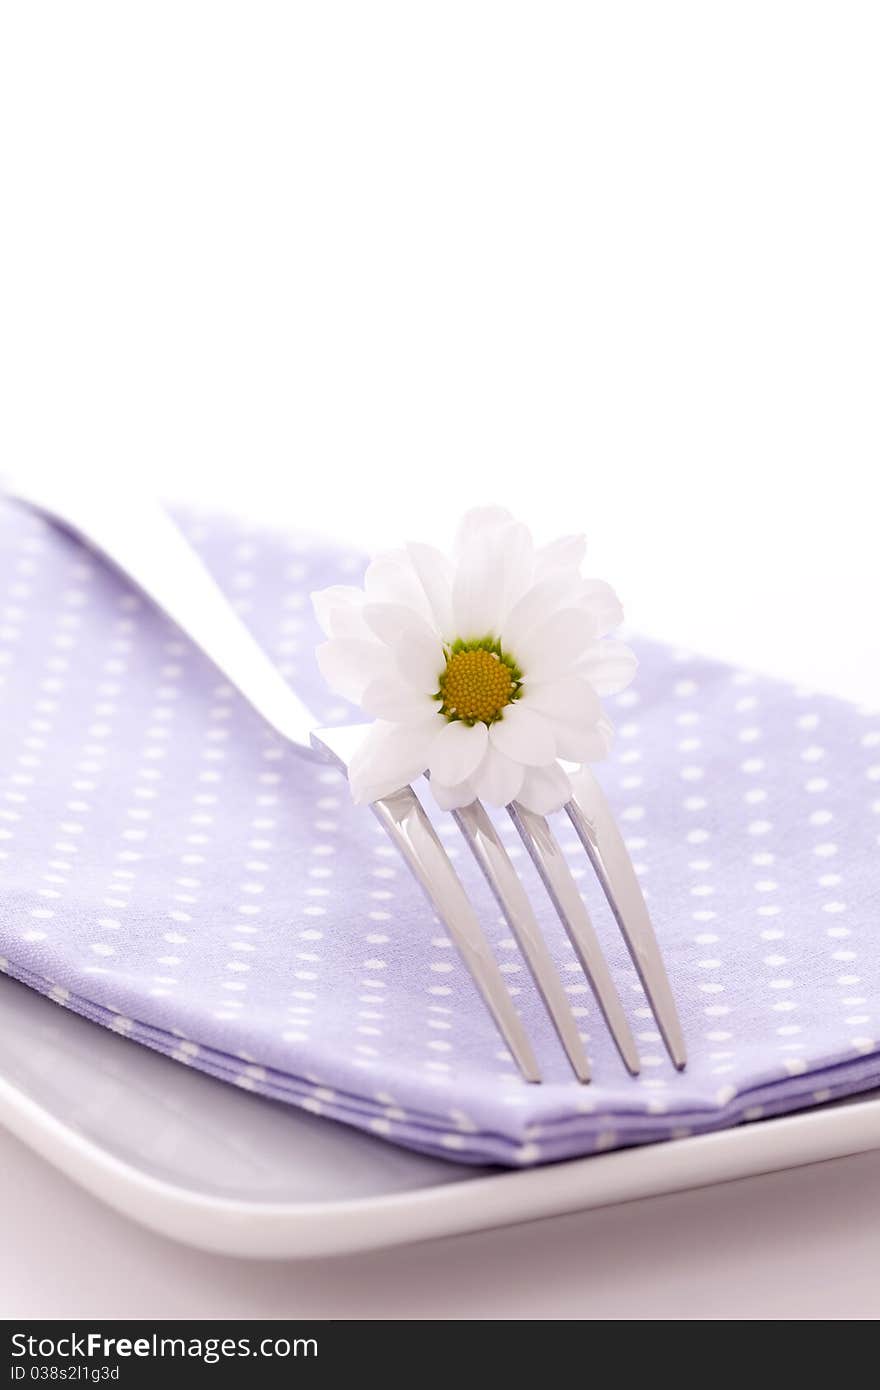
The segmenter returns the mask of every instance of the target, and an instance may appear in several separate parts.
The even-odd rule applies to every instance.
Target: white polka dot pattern
[[[466,1161],[524,1165],[751,1120],[869,1088],[880,1078],[880,958],[875,947],[876,902],[880,899],[880,715],[642,641],[640,680],[615,703],[619,737],[612,760],[600,770],[644,884],[683,1016],[690,1061],[685,1074],[673,1072],[634,972],[570,831],[558,827],[606,947],[639,1043],[643,1075],[626,1077],[564,935],[508,824],[498,825],[532,896],[582,1029],[596,1078],[589,1088],[574,1082],[515,944],[448,819],[436,815],[437,826],[471,892],[538,1053],[546,1085],[523,1084],[450,943],[372,816],[352,806],[340,774],[296,759],[172,626],[72,539],[24,510],[0,502],[0,969],[99,1023],[234,1084],[352,1124],[392,1141]],[[361,576],[363,560],[315,542],[189,514],[184,526],[240,612],[322,723],[344,722],[353,713],[328,694],[316,670],[308,591]]]

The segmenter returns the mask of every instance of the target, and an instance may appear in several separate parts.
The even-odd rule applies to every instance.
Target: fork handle
[[[110,562],[181,629],[263,717],[297,752],[314,760],[321,756],[310,744],[310,732],[317,722],[255,639],[176,524],[156,501],[128,487],[102,483],[87,487],[54,474],[48,478],[4,479],[4,491],[63,525]]]

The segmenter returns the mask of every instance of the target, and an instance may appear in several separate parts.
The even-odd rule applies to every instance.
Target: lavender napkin
[[[565,821],[558,825],[611,961],[643,1055],[641,1077],[627,1077],[560,926],[504,818],[498,823],[529,888],[588,1040],[596,1079],[587,1088],[574,1082],[521,958],[449,818],[436,820],[488,930],[535,1045],[547,1084],[522,1083],[454,950],[372,815],[351,805],[340,774],[297,759],[169,623],[72,538],[19,506],[0,500],[0,969],[95,1021],[237,1085],[372,1131],[397,1143],[463,1160],[521,1165],[723,1127],[866,1089],[880,1082],[880,954],[876,949],[880,875],[880,716],[647,641],[635,641],[642,665],[634,688],[609,704],[619,732],[614,755],[599,771],[639,868],[682,1014],[690,1060],[683,1075],[672,1070],[628,958]],[[184,528],[256,634],[324,724],[352,715],[329,696],[314,665],[309,590],[360,577],[364,559],[307,536],[278,534],[189,514]]]

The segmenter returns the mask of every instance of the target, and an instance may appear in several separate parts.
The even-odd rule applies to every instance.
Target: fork
[[[315,730],[316,722],[250,632],[170,516],[154,500],[106,483],[90,489],[55,474],[3,480],[6,492],[69,529],[123,573],[192,640],[275,731],[302,756],[331,761],[345,771],[367,728],[363,724]],[[373,803],[371,809],[415,876],[458,951],[525,1081],[539,1083],[541,1076],[532,1045],[474,909],[433,825],[413,788],[407,786]],[[671,1059],[678,1070],[686,1066],[686,1049],[675,1003],[640,885],[619,829],[594,775],[585,767],[575,777],[576,790],[564,808],[590,862],[622,934]],[[543,938],[533,907],[489,814],[479,801],[450,813],[486,879],[524,957],[577,1079],[589,1082],[591,1069],[563,981]],[[627,1070],[635,1076],[641,1068],[636,1044],[588,911],[564,854],[546,818],[512,802],[508,812],[560,918]]]

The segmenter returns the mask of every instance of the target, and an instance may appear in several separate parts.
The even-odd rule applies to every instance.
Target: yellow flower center
[[[481,721],[490,724],[513,699],[516,687],[513,673],[510,666],[491,651],[481,648],[472,650],[458,650],[448,656],[446,669],[440,679],[439,692],[442,700],[441,711],[447,718],[458,718],[470,723]]]

